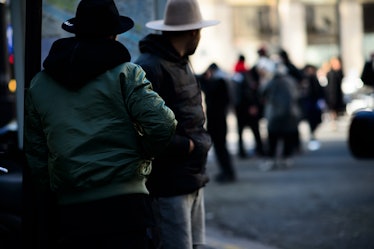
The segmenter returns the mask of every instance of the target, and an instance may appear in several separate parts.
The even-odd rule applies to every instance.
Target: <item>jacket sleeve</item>
[[[144,132],[144,136],[142,138],[142,142],[147,152],[153,156],[160,154],[170,142],[175,132],[177,122],[174,114],[170,108],[166,106],[164,100],[154,91],[153,91],[151,82],[145,77],[145,73],[141,68],[141,67],[131,63],[127,63],[127,65],[124,69],[125,79],[125,88],[124,99],[129,111],[135,120],[142,128]]]
[[[173,94],[171,92],[167,92],[173,87],[168,85],[171,80],[168,75],[164,71],[159,63],[152,61],[152,58],[145,57],[145,59],[139,62],[142,68],[146,74],[146,78],[151,82],[153,90],[159,94],[164,99],[167,104],[168,98],[172,98]],[[189,155],[190,138],[185,135],[179,134],[177,126],[175,134],[170,142],[165,151],[168,158],[170,154],[176,157],[184,157]]]
[[[39,116],[32,100],[32,97],[29,91],[27,91],[25,101],[25,110],[24,133],[24,149],[27,160],[28,166],[30,168],[33,182],[35,183],[37,188],[41,190],[48,190],[50,186],[50,181],[48,169],[48,149],[46,139],[44,135],[41,120]]]

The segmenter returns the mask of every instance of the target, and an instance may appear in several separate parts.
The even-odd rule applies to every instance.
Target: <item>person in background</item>
[[[129,30],[134,26],[132,19],[119,14],[115,4],[112,0],[81,0],[77,8],[76,16],[64,22],[62,28],[76,36],[55,41],[43,63],[44,69],[33,78],[25,97],[25,125],[24,148],[31,174],[38,192],[52,192],[58,202],[58,240],[51,248],[77,249],[82,248],[109,248],[113,249],[128,248],[144,249],[157,247],[155,223],[151,207],[151,201],[145,182],[152,169],[151,157],[143,157],[143,149],[138,142],[137,133],[133,126],[130,116],[144,129],[144,144],[147,144],[149,156],[156,156],[163,151],[170,142],[176,127],[175,116],[158,94],[152,90],[152,85],[145,77],[145,72],[137,65],[130,62],[131,58],[127,48],[116,40],[116,36]]]
[[[293,77],[297,85],[298,90],[300,87],[301,82],[303,78],[303,74],[301,70],[295,66],[295,65],[291,60],[289,57],[288,52],[281,48],[278,53],[278,55],[283,64],[286,66],[288,74],[292,77]],[[300,133],[301,132],[297,129],[295,133],[294,141],[295,147],[295,151],[297,152],[301,152],[302,150],[302,143]]]
[[[342,89],[342,83],[344,76],[341,63],[341,59],[338,57],[332,57],[330,60],[330,69],[327,73],[326,77],[327,81],[327,84],[325,88],[325,97],[329,115],[333,130],[337,130],[337,125],[336,123],[340,115],[345,112],[345,106],[344,97]]]
[[[274,71],[274,63],[270,56],[268,49],[263,45],[257,50],[258,58],[256,62],[250,69],[250,73],[252,78],[255,82],[257,85],[259,89],[271,79],[273,75],[272,74]]]
[[[374,52],[370,54],[370,59],[365,62],[361,76],[361,80],[362,80],[364,84],[370,87],[374,88]]]
[[[140,55],[136,62],[147,72],[147,77],[152,83],[154,90],[158,92],[175,114],[178,124],[176,133],[166,151],[154,160],[154,169],[147,183],[154,201],[154,210],[158,217],[158,223],[161,229],[161,235],[164,249],[189,249],[202,247],[205,243],[205,222],[204,187],[209,180],[206,170],[206,162],[208,153],[212,145],[210,136],[204,127],[205,121],[205,115],[202,103],[202,92],[190,65],[189,56],[194,54],[200,40],[202,28],[218,24],[217,20],[203,20],[197,0],[169,0],[166,4],[163,20],[157,20],[146,23],[147,28],[162,32],[147,34],[139,43]]]
[[[246,64],[245,66],[246,61],[245,56],[242,54],[240,54],[236,63],[235,62],[234,71],[236,73],[245,72],[247,71]]]
[[[234,97],[235,112],[237,120],[238,143],[239,157],[244,159],[248,156],[245,144],[243,138],[243,131],[247,125],[251,128],[255,142],[254,154],[258,156],[263,156],[265,153],[259,125],[260,120],[262,117],[262,112],[263,106],[259,94],[259,84],[252,77],[251,71],[245,67],[245,56],[240,55],[237,62],[234,67],[234,74],[232,78],[235,92]]]
[[[299,94],[296,81],[288,73],[288,68],[280,61],[275,64],[275,72],[273,78],[266,84],[262,90],[265,106],[264,114],[267,120],[268,142],[268,155],[269,159],[259,165],[260,170],[267,171],[279,167],[292,167],[292,157],[294,153],[294,135],[297,130],[300,117],[300,111],[298,102]],[[277,150],[279,142],[282,142],[282,150],[279,159]]]
[[[288,53],[284,49],[280,49],[278,53],[279,57],[286,67],[287,67],[288,73],[290,75],[295,79],[297,83],[300,83],[303,78],[303,74],[301,70],[295,66],[295,65],[291,60],[289,57]]]
[[[236,180],[236,175],[231,156],[227,148],[226,138],[227,132],[227,113],[231,104],[228,75],[218,67],[216,63],[211,63],[203,74],[198,76],[198,78],[205,96],[207,123],[207,129],[212,138],[214,151],[219,165],[220,173],[216,176],[215,180],[220,183],[228,183]]]
[[[303,71],[304,77],[300,84],[300,100],[302,115],[302,119],[306,120],[309,126],[309,135],[308,150],[315,150],[319,149],[320,145],[316,137],[315,131],[322,122],[322,115],[325,108],[325,104],[324,91],[317,77],[317,68],[312,65],[308,64],[304,66]]]

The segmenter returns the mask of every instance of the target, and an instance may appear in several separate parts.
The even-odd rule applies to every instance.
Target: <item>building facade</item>
[[[212,0],[200,1],[205,18],[213,18],[221,20],[221,24],[213,28],[206,29],[197,53],[193,59],[196,70],[202,69],[212,61],[216,61],[229,71],[240,53],[246,55],[250,65],[257,59],[256,51],[261,46],[266,46],[270,52],[276,52],[280,47],[287,51],[291,59],[297,66],[301,67],[308,63],[319,67],[333,56],[341,56],[345,74],[356,78],[361,72],[365,60],[374,50],[374,7],[374,1],[344,0]]]
[[[287,51],[291,59],[297,66],[301,67],[307,63],[319,66],[333,56],[341,56],[345,73],[357,76],[362,69],[364,61],[374,49],[374,0],[199,0],[203,17],[207,19],[217,19],[221,21],[219,25],[202,30],[202,38],[196,54],[192,58],[192,64],[197,72],[201,72],[213,61],[219,63],[226,71],[231,69],[239,53],[246,55],[249,66],[257,59],[256,51],[261,46],[266,46],[270,52],[276,52],[280,47]],[[167,0],[116,0],[120,12],[133,18],[136,24],[135,28],[119,37],[129,47],[134,58],[138,56],[137,42],[146,34],[153,31],[146,28],[145,23],[150,20],[163,19],[163,11]],[[45,14],[46,23],[51,24],[50,19],[61,17],[47,8]],[[44,34],[48,37],[54,37],[49,34]],[[70,0],[76,4],[78,0]],[[52,31],[60,28],[52,27]]]

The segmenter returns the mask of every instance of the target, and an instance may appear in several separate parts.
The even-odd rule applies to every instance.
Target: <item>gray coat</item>
[[[267,84],[264,88],[262,93],[265,101],[265,111],[264,115],[267,120],[267,126],[269,131],[276,132],[291,132],[297,130],[300,118],[300,112],[298,103],[298,99],[299,95],[296,83],[291,76],[283,74],[276,74]]]

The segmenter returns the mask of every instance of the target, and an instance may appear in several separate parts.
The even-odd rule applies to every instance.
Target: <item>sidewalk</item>
[[[213,249],[276,249],[278,248],[274,247],[262,244],[248,239],[236,237],[230,234],[225,233],[214,228],[208,226],[206,229],[206,237],[207,245],[211,247]]]
[[[240,227],[246,226],[243,218],[240,214],[234,213],[242,209],[234,207],[237,205],[244,205],[242,193],[248,192],[250,188],[255,188],[256,186],[247,181],[239,181],[232,185],[220,185],[212,181],[208,183],[205,193],[206,205],[206,217],[207,221],[206,234],[207,245],[215,249],[277,249],[277,247],[261,243],[252,238],[250,239],[233,233],[242,230]],[[229,121],[228,146],[238,171],[239,178],[263,179],[259,177],[253,178],[267,173],[259,172],[257,168],[259,161],[255,159],[241,160],[235,157],[236,153],[237,136],[235,130],[236,124],[234,118],[229,116]],[[318,130],[317,135],[323,141],[328,140],[343,139],[346,135],[349,117],[343,117],[340,121],[340,131],[332,132],[331,127],[329,122],[324,122]],[[209,176],[213,176],[218,172],[217,168],[214,153],[210,151],[207,164],[207,168]],[[308,135],[308,128],[306,124],[301,124],[300,130],[305,147]],[[253,143],[253,139],[249,130],[246,136],[246,142]],[[231,231],[225,227],[228,223],[232,227],[237,225],[236,231]],[[214,213],[210,213],[214,204],[219,210],[225,210]],[[224,200],[234,203],[230,206],[223,203]],[[230,213],[230,217],[221,217],[223,213]],[[247,144],[247,148],[253,146],[253,144]],[[217,222],[209,222],[214,219]],[[300,160],[304,160],[302,155]],[[249,209],[247,214],[251,213]]]

